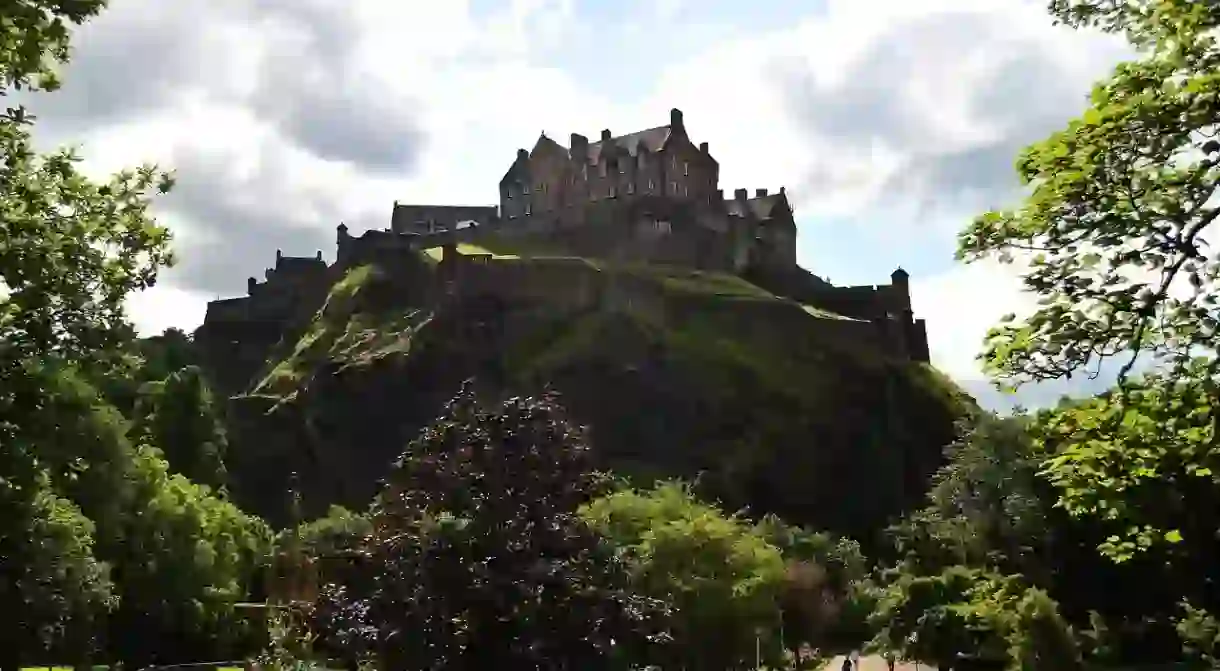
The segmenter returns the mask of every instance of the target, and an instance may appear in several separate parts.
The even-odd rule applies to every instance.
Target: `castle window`
[[[627,185],[627,192],[630,196],[630,194],[634,194],[635,190],[633,182],[629,182]]]
[[[688,186],[684,185],[683,188],[683,195],[685,196],[689,196],[689,190]]]
[[[671,181],[670,192],[673,196],[678,194],[678,185],[676,181]]]
[[[617,197],[617,192],[616,187],[612,186],[610,186],[608,190],[608,196],[609,198],[613,198]]]
[[[657,231],[664,234],[668,234],[672,232],[671,223],[666,220],[657,220],[655,224]]]
[[[522,184],[521,189],[522,187],[522,193],[527,195],[530,193],[530,189],[528,184]]]
[[[524,208],[524,214],[528,215],[531,214],[531,204],[528,202],[526,202]]]
[[[652,192],[655,188],[655,184],[654,181],[650,179],[648,182],[648,191]]]
[[[683,165],[683,174],[687,176],[689,176],[689,162],[684,162]]]
[[[607,163],[603,161],[599,163],[599,173],[601,177],[606,177],[607,173]]]

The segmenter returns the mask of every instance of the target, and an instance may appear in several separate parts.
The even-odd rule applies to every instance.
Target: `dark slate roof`
[[[277,259],[276,266],[276,270],[299,271],[307,269],[322,268],[326,268],[326,262],[313,256],[309,257],[282,256]]]
[[[770,217],[774,209],[781,201],[786,200],[784,196],[780,194],[772,194],[767,196],[757,197],[746,201],[755,215],[760,219]]]
[[[770,218],[776,206],[782,203],[786,203],[786,196],[782,192],[760,197],[750,198],[744,201],[744,205],[752,216],[758,219],[765,219]],[[726,211],[731,215],[745,216],[746,212],[742,208],[743,202],[733,198],[725,200]]]
[[[665,125],[616,137],[612,137],[610,141],[626,151],[633,157],[638,155],[639,146],[643,146],[650,152],[659,151],[670,135],[670,125]],[[589,162],[597,163],[604,145],[602,141],[589,142]]]

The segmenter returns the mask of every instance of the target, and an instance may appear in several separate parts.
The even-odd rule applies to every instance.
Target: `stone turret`
[[[911,311],[909,283],[909,274],[902,268],[898,266],[891,274],[891,282],[901,306],[902,311]]]

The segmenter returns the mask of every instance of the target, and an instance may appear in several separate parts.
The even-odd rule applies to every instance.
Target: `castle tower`
[[[898,266],[891,274],[891,283],[895,291],[896,300],[900,303],[898,312],[910,312],[911,306],[909,284],[909,274],[902,268]]]

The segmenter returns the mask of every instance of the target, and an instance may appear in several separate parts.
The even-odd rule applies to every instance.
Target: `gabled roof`
[[[725,200],[726,211],[731,215],[744,216],[749,215],[761,220],[771,218],[776,207],[782,204],[787,208],[787,197],[782,192],[740,201],[735,198]]]
[[[631,156],[637,156],[641,146],[646,148],[650,152],[658,152],[669,138],[671,129],[669,125],[665,125],[611,138],[610,142],[625,150]],[[597,163],[605,143],[601,141],[589,142],[589,153],[588,160],[592,163]]]

